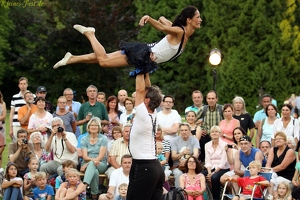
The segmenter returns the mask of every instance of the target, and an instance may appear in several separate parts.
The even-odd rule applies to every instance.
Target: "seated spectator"
[[[24,95],[24,99],[26,103],[27,104],[19,108],[18,113],[18,120],[20,123],[22,128],[27,130],[28,129],[28,125],[29,121],[31,115],[37,111],[37,107],[34,103],[34,98],[33,94],[29,91],[26,91]]]
[[[294,150],[290,149],[286,144],[287,138],[286,134],[283,132],[276,132],[274,136],[275,146],[270,149],[267,162],[266,167],[272,168],[273,172],[272,178],[270,182],[271,182],[271,186],[268,190],[269,194],[273,194],[274,197],[274,191],[277,190],[277,186],[283,181],[285,181],[291,185],[289,186],[293,186],[291,182],[295,172],[296,159],[295,155]]]
[[[286,182],[284,181],[282,182],[278,185],[277,190],[274,195],[274,199],[277,200],[292,200],[291,190],[290,185]]]
[[[163,168],[164,168],[164,167],[167,162],[167,161],[163,153],[162,154],[163,150],[163,144],[160,142],[156,142],[156,155],[158,160],[161,164]]]
[[[54,192],[53,188],[49,185],[47,183],[46,173],[44,172],[38,172],[35,177],[37,186],[33,191],[34,196],[34,200],[43,200],[48,199],[46,200],[51,200],[54,195],[55,195]]]
[[[120,138],[122,137],[122,128],[119,126],[115,126],[112,131],[112,134],[113,140],[109,141],[107,146],[108,156],[108,163],[109,161],[109,153],[111,150],[112,146],[114,142],[115,141]]]
[[[49,162],[47,161],[53,160],[51,154],[52,153],[47,152],[44,148],[44,144],[42,134],[39,132],[33,132],[30,136],[30,143],[32,143],[33,144],[34,152],[39,161],[39,166],[44,165],[42,164]]]
[[[46,100],[42,97],[37,97],[36,100],[37,108],[38,108],[36,112],[32,114],[29,120],[28,129],[28,131],[29,135],[34,132],[41,132],[41,133],[43,137],[43,140],[46,144],[49,135],[46,134],[50,134],[49,129],[51,126],[51,122],[53,118],[52,114],[46,111],[45,110],[45,104]]]
[[[67,182],[62,183],[59,188],[55,196],[55,199],[57,200],[74,199],[81,200],[85,200],[86,198],[86,186],[81,182],[80,178],[80,174],[77,170],[72,168],[66,172],[66,176]]]
[[[296,159],[296,162],[300,161],[299,160],[298,151],[296,149],[296,144],[294,138],[291,136],[287,136],[287,142],[286,143],[289,148],[293,150],[294,150]]]
[[[134,105],[134,99],[129,97],[126,97],[124,102],[125,108],[125,112],[120,115],[120,123],[123,125],[128,124],[132,124],[135,112]]]
[[[294,187],[292,192],[292,196],[294,200],[300,200],[300,175],[298,171],[298,176],[293,179],[293,181],[295,180],[296,182],[296,184],[294,184],[294,181],[293,184],[295,187]]]
[[[30,143],[28,143],[27,136],[27,132],[26,130],[21,128],[17,132],[17,142],[13,142],[9,144],[8,153],[9,151],[9,161],[15,163],[18,167],[19,173],[22,178],[28,171],[29,173],[28,163],[29,159],[36,156],[33,149],[33,145]]]
[[[182,170],[180,169],[184,169],[184,166],[186,159],[192,155],[197,158],[198,158],[200,145],[199,147],[199,141],[195,137],[191,135],[190,128],[188,124],[180,124],[179,127],[179,136],[178,136],[172,140],[171,146],[172,156],[174,169],[172,171],[174,175],[175,183],[175,187],[179,187],[179,179],[181,174],[183,174]]]
[[[191,134],[194,136],[200,141],[201,137],[201,126],[196,124],[196,115],[195,111],[189,110],[191,111],[187,111],[185,115],[185,118],[187,122],[191,128]]]
[[[23,181],[21,177],[19,175],[19,171],[16,164],[11,162],[6,166],[5,172],[5,176],[3,180],[2,186],[2,190],[4,189],[3,195],[3,199],[6,200],[12,200],[10,199],[17,200],[23,200]]]
[[[259,147],[259,148],[262,152],[265,159],[267,160],[268,155],[271,147],[271,143],[269,141],[263,140],[265,141],[261,141]]]
[[[76,137],[74,133],[66,132],[64,129],[64,127],[62,119],[55,117],[52,121],[52,129],[51,134],[46,144],[45,145],[45,149],[48,153],[49,152],[53,151],[54,160],[52,160],[44,164],[40,167],[40,171],[45,172],[49,174],[55,174],[62,175],[63,173],[61,164],[66,160],[72,160],[76,166],[78,163],[78,158],[76,146],[77,146],[77,141]]]
[[[69,132],[76,133],[76,122],[75,117],[73,113],[66,109],[67,101],[66,97],[64,96],[60,96],[58,99],[57,103],[57,107],[59,108],[54,114],[53,112],[53,117],[58,117],[62,119],[63,120],[66,131]]]
[[[202,168],[198,159],[192,156],[187,159],[185,163],[185,167],[187,172],[181,175],[180,178],[180,187],[184,189],[188,195],[188,200],[203,200],[203,194],[206,189],[206,183],[204,175],[200,173],[202,170]]]
[[[83,183],[90,186],[91,190],[92,198],[95,199],[97,198],[99,191],[98,184],[99,186],[99,174],[103,174],[107,168],[107,160],[106,156],[107,150],[107,139],[101,132],[101,127],[100,118],[94,117],[88,122],[87,127],[88,135],[81,139],[82,155],[83,160],[81,170],[85,172],[84,176]]]
[[[24,189],[25,195],[26,197],[34,199],[33,194],[33,189],[37,187],[36,186],[35,176],[38,171],[39,166],[39,162],[37,158],[36,157],[32,157],[28,162],[29,172],[25,174],[23,178],[24,180]]]
[[[120,121],[120,116],[122,112],[118,110],[118,100],[116,96],[109,96],[106,103],[106,107],[107,111],[109,120],[108,129],[108,133],[106,134],[108,141],[112,140],[112,131],[113,127],[117,126],[121,126]]]
[[[128,184],[124,183],[121,183],[123,184],[119,185],[118,189],[119,195],[114,199],[117,200],[126,200],[126,197],[128,188]]]
[[[45,110],[50,113],[53,114],[54,108],[53,110],[53,105],[48,101],[46,99],[47,92],[45,87],[43,86],[39,86],[36,91],[36,97],[41,97],[45,99],[46,100],[45,103]],[[36,104],[36,101],[35,102]]]
[[[230,167],[229,162],[228,164],[226,152],[224,149],[227,143],[221,139],[221,130],[219,126],[212,126],[211,130],[210,128],[210,133],[211,141],[205,144],[205,164],[206,170],[202,171],[201,173],[206,177],[206,181],[209,182],[212,187],[212,191],[213,199],[216,200],[220,198],[220,192],[221,188],[220,177],[225,173],[229,171]]]
[[[56,177],[55,182],[55,189],[58,190],[62,183],[66,182],[66,178],[65,174],[71,169],[75,168],[76,167],[73,161],[71,160],[67,160],[63,162],[62,165],[63,174],[59,176]]]
[[[121,161],[121,167],[117,169],[112,172],[111,177],[109,181],[109,187],[107,193],[108,194],[101,194],[99,198],[99,200],[108,200],[113,199],[119,195],[117,187],[118,188],[121,184],[125,183],[128,184],[129,182],[129,174],[132,162],[132,158],[131,155],[127,154],[126,154],[122,156]]]
[[[130,135],[131,124],[127,124],[123,127],[122,136],[122,137],[116,140],[113,144],[110,152],[109,153],[109,165],[110,163],[111,167],[109,167],[105,173],[108,177],[110,180],[111,173],[116,169],[121,167],[121,160],[122,156],[126,154],[130,154],[128,147],[129,139]]]

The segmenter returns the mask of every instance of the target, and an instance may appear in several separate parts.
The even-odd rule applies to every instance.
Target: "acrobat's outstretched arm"
[[[161,16],[158,20],[159,22],[166,26],[170,26],[171,27],[173,23],[169,20],[167,19],[163,16]]]

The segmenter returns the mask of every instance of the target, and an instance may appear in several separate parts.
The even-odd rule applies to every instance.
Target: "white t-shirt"
[[[119,168],[113,171],[110,178],[109,182],[109,186],[114,186],[115,188],[114,198],[119,195],[118,190],[119,185],[120,185],[124,183],[129,184],[129,176],[125,176],[125,174],[123,172],[123,168],[121,168],[123,167]]]
[[[299,123],[298,119],[291,117],[291,119],[289,123],[286,128],[283,125],[282,118],[278,119],[275,120],[273,126],[273,133],[271,137],[273,139],[276,132],[281,131],[285,133],[287,137],[290,136],[294,137],[295,138],[299,139]]]
[[[120,115],[120,123],[123,125],[127,124],[128,123],[129,123],[127,119],[129,117],[134,114],[135,114],[135,108],[134,110],[133,108],[132,113],[128,114],[125,113],[128,111],[124,110],[126,111],[124,112]],[[129,120],[132,121],[132,119]]]
[[[150,114],[148,112],[144,103],[139,104],[141,105],[136,106],[136,112],[132,128],[131,127],[129,146],[133,159],[144,159],[148,160],[152,159],[156,159],[155,152],[155,147],[153,131],[153,124],[155,121],[156,115],[156,111],[154,111],[154,114]],[[151,119],[150,115],[153,117]]]
[[[181,117],[176,110],[172,109],[170,114],[165,115],[162,111],[158,112],[157,117],[158,124],[162,127],[170,127],[174,124],[176,123],[180,123],[182,122]],[[164,135],[164,139],[169,141],[172,142],[172,141],[176,136],[177,138],[177,133],[170,135]]]
[[[57,136],[54,136],[52,140],[51,146],[51,150],[52,150],[54,155],[53,156],[55,161],[61,163],[66,160],[72,160],[77,166],[78,162],[78,152],[76,151],[73,153],[70,152],[67,147],[66,142],[67,141],[63,141],[62,138],[58,138]],[[77,142],[78,144],[76,137],[74,133],[66,132],[66,138],[76,149],[77,147]],[[62,145],[63,143],[63,147]]]

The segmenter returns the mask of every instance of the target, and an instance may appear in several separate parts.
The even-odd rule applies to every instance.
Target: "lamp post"
[[[209,56],[209,63],[214,66],[213,71],[213,90],[215,90],[216,83],[217,73],[215,66],[219,65],[220,64],[222,59],[222,55],[220,50],[216,48],[215,48],[211,50]]]

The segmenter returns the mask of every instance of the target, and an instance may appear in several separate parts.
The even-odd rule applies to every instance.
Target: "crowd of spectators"
[[[20,199],[41,198],[42,193],[59,199],[76,197],[85,198],[86,192],[90,194],[92,199],[106,199],[123,198],[127,188],[132,160],[129,149],[130,141],[130,132],[135,115],[134,102],[134,96],[128,97],[126,90],[120,90],[116,96],[112,95],[106,99],[105,93],[99,92],[94,85],[88,86],[86,90],[88,100],[82,104],[74,100],[74,94],[72,88],[66,88],[58,99],[56,108],[46,99],[47,89],[43,86],[39,86],[34,94],[27,90],[28,80],[23,76],[19,81],[20,92],[12,97],[9,126],[9,130],[5,130],[6,106],[0,91],[0,165],[2,161],[2,155],[5,145],[5,133],[8,132],[13,141],[8,147],[9,163],[3,163],[6,167],[4,181],[2,185],[5,197]],[[214,91],[209,91],[206,96],[207,105],[203,104],[203,94],[198,90],[192,92],[193,104],[185,109],[185,119],[186,123],[182,123],[182,118],[174,108],[175,98],[171,95],[162,96],[162,104],[158,109],[155,139],[159,152],[158,157],[165,172],[166,180],[164,187],[167,192],[170,187],[168,180],[171,173],[175,180],[174,187],[184,187],[190,199],[202,199],[207,186],[211,188],[213,200],[220,200],[220,190],[227,180],[237,180],[243,177],[246,169],[253,160],[262,166],[272,169],[273,175],[269,181],[268,198],[281,198],[277,188],[287,186],[294,199],[298,199],[300,183],[299,144],[299,125],[296,99],[292,102],[285,102],[280,110],[272,102],[272,97],[266,94],[261,97],[262,110],[256,112],[253,119],[247,111],[243,97],[234,97],[233,102],[223,105],[218,104],[218,94]],[[99,185],[104,183],[99,174],[106,174],[108,189],[106,193],[100,194]],[[55,190],[50,190],[51,179],[56,179]],[[237,190],[239,181],[236,182],[229,191]],[[27,192],[23,194],[23,186]]]

